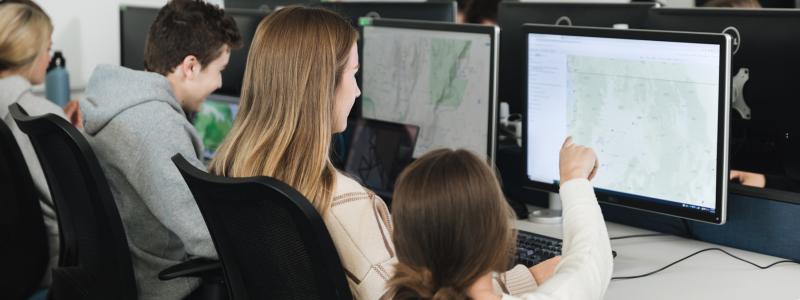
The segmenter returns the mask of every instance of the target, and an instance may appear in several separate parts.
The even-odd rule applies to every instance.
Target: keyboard
[[[555,256],[561,255],[562,242],[561,240],[537,234],[519,230],[517,234],[516,263],[530,267]]]

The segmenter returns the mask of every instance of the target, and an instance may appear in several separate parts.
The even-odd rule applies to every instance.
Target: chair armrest
[[[219,261],[206,258],[196,258],[170,267],[161,271],[158,276],[160,280],[165,281],[182,277],[196,277],[203,278],[211,276],[220,276],[222,271],[221,265]]]

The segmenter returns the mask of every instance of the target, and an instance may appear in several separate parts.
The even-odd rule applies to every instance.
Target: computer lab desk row
[[[618,300],[631,299],[727,299],[777,299],[800,300],[800,265],[792,263],[785,263],[763,270],[718,251],[708,251],[696,255],[658,273],[646,277],[634,279],[611,280],[604,299]],[[654,271],[700,250],[708,248],[721,248],[741,258],[763,266],[784,259],[671,235],[662,236],[638,237],[611,241],[611,246],[617,253],[614,263],[613,277],[641,275]],[[557,238],[562,238],[562,224],[546,224],[534,223],[527,220],[517,220],[515,225],[517,229]],[[615,237],[657,233],[651,231],[614,223],[606,222],[610,238]]]

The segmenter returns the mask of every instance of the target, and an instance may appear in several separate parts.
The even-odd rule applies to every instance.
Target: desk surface
[[[800,300],[800,265],[787,263],[777,265],[765,270],[761,270],[751,265],[733,258],[719,251],[709,251],[694,256],[658,273],[643,278],[624,280],[611,280],[604,299],[748,299],[777,299]],[[675,236],[674,235],[611,240],[611,246],[618,254],[615,259],[613,276],[627,276],[644,274],[658,269],[699,250],[712,247],[718,247],[742,258],[764,266],[783,259],[775,257]],[[526,220],[518,220],[515,225],[518,229],[558,238],[562,236],[561,224],[543,224],[533,223]],[[607,222],[609,237],[654,233],[648,230]]]

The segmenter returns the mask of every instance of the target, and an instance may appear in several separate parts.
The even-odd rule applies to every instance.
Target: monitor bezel
[[[728,184],[728,141],[730,117],[730,70],[731,66],[730,43],[730,36],[722,34],[667,31],[620,29],[530,24],[525,24],[522,29],[525,34],[525,53],[529,46],[529,34],[546,34],[589,37],[627,39],[656,41],[713,44],[720,46],[720,59],[718,119],[717,146],[717,171],[715,191],[715,213],[650,201],[635,200],[636,195],[630,195],[599,189],[595,189],[598,200],[604,203],[715,224],[724,224],[726,220]],[[548,183],[532,180],[528,177],[528,151],[529,147],[528,132],[528,71],[525,75],[523,110],[523,150],[524,180],[527,188],[556,193],[558,192],[558,183]],[[526,70],[529,63],[529,58],[526,54],[525,62]]]
[[[409,20],[395,19],[381,19],[362,18],[369,24],[363,24],[366,22],[360,22],[359,27],[361,43],[359,43],[359,62],[362,67],[364,66],[364,57],[363,53],[364,41],[364,26],[396,28],[397,29],[407,29],[449,32],[486,34],[490,36],[491,45],[490,50],[490,68],[489,85],[490,85],[488,101],[488,131],[486,155],[491,165],[494,166],[496,154],[497,118],[498,109],[497,93],[497,89],[499,38],[499,27],[492,25],[460,24],[441,22]],[[363,88],[363,74],[359,86]]]

